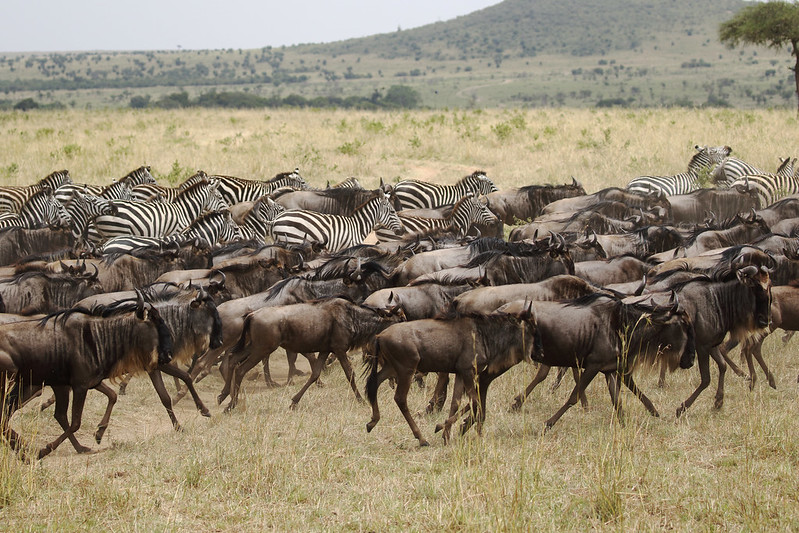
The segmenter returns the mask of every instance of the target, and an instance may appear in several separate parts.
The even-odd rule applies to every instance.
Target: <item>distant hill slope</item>
[[[748,3],[741,0],[506,0],[498,4],[449,21],[439,22],[414,29],[328,44],[312,46],[312,50],[321,53],[344,53],[377,54],[384,58],[408,57],[441,59],[492,58],[498,54],[513,57],[528,57],[544,53],[580,56],[603,55],[616,51],[633,50],[648,42],[663,41],[696,34],[717,40],[717,26]]]

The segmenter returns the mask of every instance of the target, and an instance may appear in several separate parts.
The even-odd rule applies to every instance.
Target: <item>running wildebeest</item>
[[[407,405],[407,396],[415,372],[441,372],[456,373],[457,385],[467,392],[474,408],[479,410],[477,429],[479,433],[485,416],[485,401],[488,387],[491,381],[522,360],[529,360],[540,347],[535,317],[528,309],[518,314],[493,313],[488,315],[477,314],[449,320],[439,319],[427,319],[391,325],[376,337],[373,346],[374,352],[367,362],[366,394],[372,407],[372,416],[366,431],[371,431],[380,419],[377,394],[380,384],[389,377],[396,377],[395,401],[421,446],[429,445],[421,433]],[[457,413],[461,390],[454,392],[450,418],[443,428],[445,440],[449,438],[450,419]],[[475,379],[481,378],[479,392],[475,387]]]
[[[156,310],[139,298],[137,302],[114,307],[98,306],[92,309],[77,307],[51,314],[36,322],[22,321],[5,324],[0,333],[0,396],[7,398],[1,424],[4,435],[13,449],[20,449],[21,443],[20,437],[9,425],[12,414],[40,391],[43,386],[51,386],[55,392],[56,404],[54,416],[64,431],[61,435],[38,451],[37,457],[42,458],[58,447],[65,439],[69,439],[78,454],[92,451],[79,443],[74,434],[80,428],[83,409],[88,389],[106,387],[101,380],[119,376],[126,372],[149,371],[157,365],[168,363],[172,356],[171,336],[168,328]],[[71,422],[67,416],[70,389],[73,397]],[[104,419],[110,416],[110,404]]]

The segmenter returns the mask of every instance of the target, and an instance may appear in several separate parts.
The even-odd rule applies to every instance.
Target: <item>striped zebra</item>
[[[350,177],[336,184],[331,185],[329,180],[327,181],[325,189],[356,189],[363,190],[364,188],[357,178],[353,177]]]
[[[152,237],[165,237],[185,229],[204,212],[227,209],[227,205],[218,193],[216,184],[205,181],[201,181],[186,189],[171,203],[123,201],[112,201],[117,210],[117,215],[101,215],[96,218],[94,226],[102,241],[123,235],[134,235]]]
[[[307,184],[299,173],[299,169],[297,167],[294,171],[281,173],[267,181],[251,180],[232,176],[214,175],[208,177],[219,182],[219,191],[223,199],[231,206],[243,202],[254,201],[281,188],[287,188],[303,190],[308,189]]]
[[[748,175],[763,174],[768,172],[758,168],[740,159],[733,157],[727,157],[713,169],[710,175],[711,181],[718,187],[722,187],[729,188],[733,182],[742,177]]]
[[[436,229],[444,229],[451,228],[455,230],[458,238],[464,237],[473,224],[495,225],[499,220],[488,208],[484,200],[476,199],[472,194],[468,194],[459,200],[454,206],[449,216],[442,218],[432,218],[409,215],[403,215],[402,211],[397,213],[405,229],[404,233],[398,236],[382,228],[376,229],[376,235],[379,241],[385,242],[398,240],[416,234],[423,234]]]
[[[66,205],[75,191],[79,191],[110,200],[114,199],[121,200],[132,200],[131,189],[138,185],[155,183],[155,179],[150,175],[150,166],[141,166],[119,179],[108,185],[76,184],[78,183],[66,184],[58,188],[55,193],[56,197],[62,204]]]
[[[0,228],[17,227],[30,229],[48,226],[68,226],[71,220],[64,207],[55,198],[50,188],[45,188],[32,194],[22,205],[18,213],[6,213],[0,214]]]
[[[133,186],[131,193],[131,199],[134,201],[141,201],[145,202],[150,201],[172,202],[184,191],[196,184],[205,181],[210,181],[208,176],[203,170],[198,170],[195,174],[189,177],[176,187],[167,187],[154,183],[145,183]]]
[[[114,214],[116,209],[110,200],[89,194],[85,194],[80,191],[75,191],[68,202],[64,207],[71,220],[70,225],[71,231],[76,243],[76,247],[83,247],[87,244],[89,225],[97,216]]]
[[[251,209],[242,217],[240,226],[243,239],[254,239],[265,243],[271,234],[271,227],[274,220],[279,214],[286,210],[282,206],[274,201],[269,195],[265,195],[254,202]]]
[[[762,208],[766,208],[784,197],[792,195],[799,194],[799,180],[795,174],[795,165],[797,158],[790,158],[781,159],[781,164],[776,173],[772,174],[768,173],[761,173],[743,176],[734,181],[730,187],[749,185],[747,186],[756,189]]]
[[[336,252],[363,242],[367,235],[381,223],[396,233],[402,232],[402,224],[396,212],[385,195],[381,194],[366,202],[352,212],[352,216],[328,214],[302,210],[289,210],[282,213],[275,218],[271,228],[271,236],[277,244],[319,243],[329,252]]]
[[[131,253],[132,250],[152,249],[160,251],[166,250],[175,245],[180,246],[193,242],[210,246],[242,240],[242,233],[239,226],[234,222],[228,210],[209,212],[197,218],[182,232],[163,238],[159,238],[136,236],[121,236],[110,239],[103,245],[102,250],[103,254]]]
[[[701,147],[697,145],[695,148],[698,152],[691,158],[686,172],[669,176],[639,176],[630,181],[626,187],[628,191],[645,194],[657,193],[661,191],[667,196],[686,194],[701,188],[699,181],[700,174],[711,170],[731,153],[732,149],[728,146],[710,147]]]
[[[53,172],[32,185],[28,186],[0,186],[0,213],[18,213],[24,203],[36,193],[44,189],[55,191],[61,186],[72,183],[68,170],[62,170]]]
[[[483,171],[477,171],[463,178],[453,185],[442,185],[416,180],[405,180],[396,184],[393,189],[394,205],[397,210],[408,209],[421,209],[434,208],[449,204],[453,204],[470,192],[476,195],[485,195],[499,190]]]

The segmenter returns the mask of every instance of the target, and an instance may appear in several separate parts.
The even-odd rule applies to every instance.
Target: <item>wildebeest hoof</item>
[[[207,408],[200,411],[202,416],[210,418],[211,416],[211,414],[210,412]]]
[[[377,421],[371,421],[366,424],[366,428],[367,432],[371,432],[377,423]]]
[[[717,409],[721,409],[723,405],[723,398],[717,398],[714,403],[714,409],[719,410]]]
[[[100,444],[107,428],[107,426],[99,426],[95,433],[95,440],[97,444]]]
[[[419,446],[421,447],[425,447],[429,446],[429,445],[428,441],[424,440],[425,439],[420,439],[419,442]]]
[[[219,406],[223,402],[226,397],[226,395],[220,394],[217,398],[217,403]]]
[[[434,432],[437,433],[443,430],[444,425],[440,423],[436,425],[435,428]]]
[[[517,397],[512,404],[509,409],[510,412],[516,412],[520,411],[523,404],[521,400]]]
[[[296,410],[298,403],[299,402],[293,401],[292,402],[289,408],[291,409],[289,410]]]

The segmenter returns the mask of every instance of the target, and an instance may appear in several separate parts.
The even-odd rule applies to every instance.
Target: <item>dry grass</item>
[[[246,530],[486,531],[491,530],[796,530],[799,526],[799,424],[792,410],[797,400],[796,340],[784,347],[776,335],[767,340],[763,352],[778,379],[778,390],[770,390],[762,377],[751,393],[745,382],[728,373],[726,403],[719,412],[712,409],[713,391],[707,390],[681,421],[674,420],[675,409],[699,382],[696,368],[671,375],[664,390],[656,388],[656,376],[640,376],[639,383],[662,413],[653,419],[631,395],[625,394],[625,424],[615,423],[603,380],[589,386],[589,409],[574,408],[545,436],[540,424],[565,401],[570,383],[553,392],[545,385],[535,391],[521,413],[508,413],[510,400],[534,374],[530,365],[519,365],[497,381],[489,397],[488,418],[482,438],[470,433],[447,446],[431,431],[442,415],[419,417],[431,447],[420,449],[394,403],[386,384],[378,394],[384,417],[370,435],[364,431],[371,411],[355,401],[337,365],[323,378],[327,386],[311,388],[296,411],[289,411],[290,398],[298,386],[266,390],[261,381],[247,381],[239,407],[229,416],[212,406],[212,419],[202,418],[185,399],[176,409],[185,431],[174,432],[147,379],[135,379],[117,405],[108,433],[97,454],[80,456],[66,443],[40,463],[24,464],[0,445],[0,522],[5,530],[223,531]],[[56,169],[68,168],[76,181],[104,182],[147,162],[163,178],[199,169],[248,177],[267,177],[296,166],[315,186],[354,175],[373,187],[379,178],[421,177],[450,183],[479,167],[502,187],[566,181],[574,174],[590,190],[622,184],[638,173],[673,173],[685,169],[694,144],[729,144],[742,159],[774,169],[779,156],[796,155],[799,133],[795,117],[773,112],[689,111],[598,112],[585,110],[387,114],[328,112],[69,112],[0,115],[0,176],[10,183],[28,183]],[[59,433],[50,411],[40,415],[33,404],[14,417],[12,425],[39,446]],[[103,396],[91,392],[79,439],[88,445],[103,408]],[[222,384],[215,374],[199,384],[200,395],[211,405]],[[412,410],[423,410],[427,392],[414,389],[409,399]],[[282,354],[275,354],[272,366],[284,370]]]

